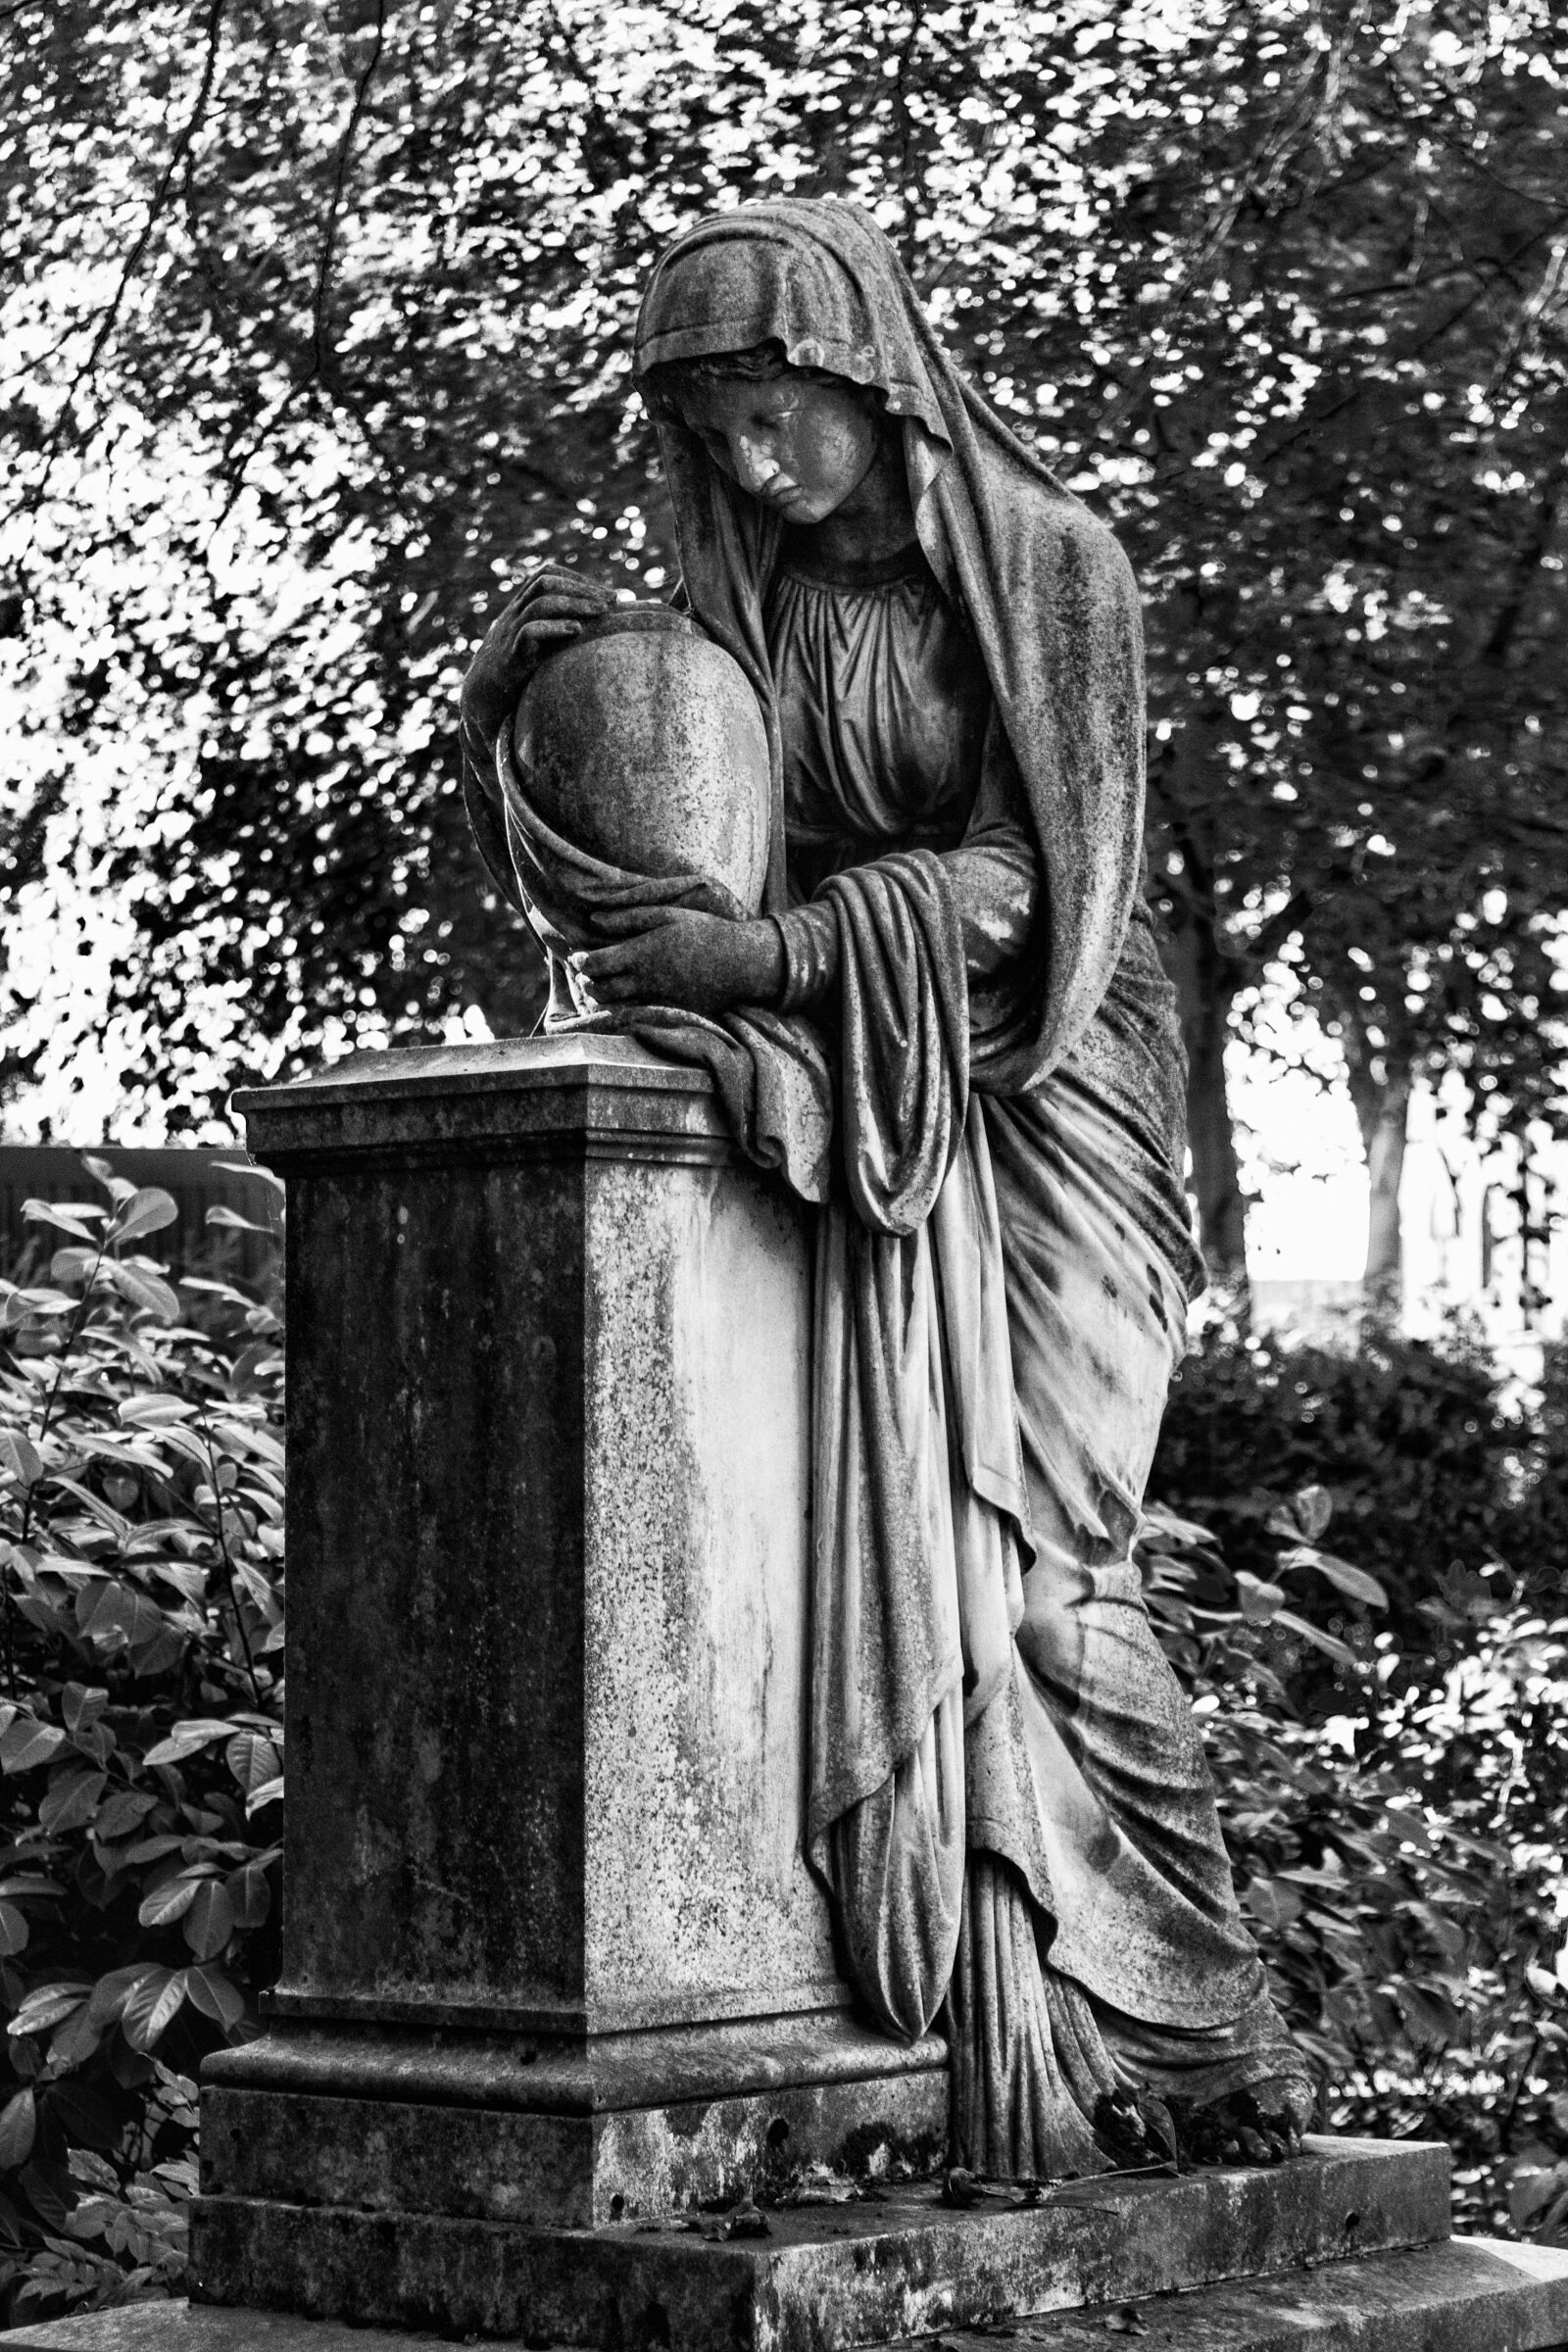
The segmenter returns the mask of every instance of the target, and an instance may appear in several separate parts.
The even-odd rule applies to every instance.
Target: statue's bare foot
[[[1308,2120],[1309,2094],[1296,2078],[1281,2078],[1261,2082],[1207,2105],[1176,2110],[1176,2123],[1183,2157],[1197,2165],[1273,2166],[1301,2153],[1303,2124]]]

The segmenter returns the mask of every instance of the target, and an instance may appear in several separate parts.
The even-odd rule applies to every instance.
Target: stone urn
[[[660,878],[696,874],[723,889],[748,918],[760,909],[768,858],[771,793],[767,739],[757,697],[737,662],[688,616],[662,605],[612,608],[540,666],[524,691],[514,721],[514,749],[530,804],[553,830],[576,848],[630,873]]]

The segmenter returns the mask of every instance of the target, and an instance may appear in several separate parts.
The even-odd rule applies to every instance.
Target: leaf
[[[1292,1505],[1296,1519],[1307,1541],[1315,1544],[1325,1531],[1333,1515],[1333,1499],[1328,1490],[1320,1484],[1309,1484],[1298,1490],[1293,1498]]]
[[[189,1911],[204,1881],[193,1873],[178,1873],[147,1894],[139,1905],[138,1918],[143,1927],[158,1928],[173,1924]]]
[[[116,1579],[107,1580],[91,1593],[82,1595],[87,1607],[78,1606],[78,1623],[84,1637],[112,1651],[123,1647],[136,1651],[159,1640],[168,1631],[163,1612],[152,1599]]]
[[[106,1772],[85,1765],[75,1766],[54,1778],[38,1809],[39,1824],[48,1835],[57,1836],[83,1826],[91,1820],[108,1777]]]
[[[123,1201],[132,1198],[136,1189],[133,1184],[117,1174],[110,1163],[101,1156],[81,1153],[81,1163],[92,1176],[109,1191],[117,1207]]]
[[[46,2228],[57,2231],[65,2227],[75,2201],[75,2191],[66,2168],[41,2161],[35,2157],[21,2173],[19,2184]]]
[[[107,1279],[134,1310],[150,1312],[161,1322],[171,1325],[178,1320],[180,1310],[176,1294],[162,1278],[144,1269],[115,1261],[107,1261]]]
[[[129,1848],[117,1859],[121,1864],[142,1866],[163,1858],[183,1846],[186,1840],[180,1835],[165,1833],[151,1837]]]
[[[99,1266],[102,1253],[100,1250],[84,1245],[68,1245],[55,1251],[50,1261],[50,1272],[53,1279],[60,1284],[84,1283],[91,1279]]]
[[[205,1719],[188,1719],[175,1724],[172,1732],[146,1751],[143,1760],[145,1766],[176,1763],[231,1734],[232,1726],[227,1720]],[[3,1740],[0,1740],[0,1754],[3,1754]]]
[[[125,1838],[138,1828],[148,1812],[154,1809],[159,1800],[153,1793],[126,1789],[118,1791],[100,1807],[94,1826],[94,1834],[100,1840],[109,1841]]]
[[[89,1228],[64,1208],[58,1208],[38,1199],[29,1199],[24,1201],[22,1213],[24,1221],[45,1223],[71,1234],[78,1241],[91,1245],[95,1244],[97,1238]],[[96,1207],[91,1213],[98,1217],[104,1213]]]
[[[25,1491],[36,1485],[45,1472],[42,1459],[29,1438],[18,1431],[0,1429],[0,1470],[9,1471]]]
[[[270,1803],[281,1800],[285,1793],[285,1785],[282,1776],[257,1787],[249,1794],[246,1801],[247,1820]]]
[[[235,1921],[226,1888],[221,1883],[209,1879],[198,1887],[195,1899],[185,1914],[183,1932],[185,1940],[199,1962],[217,1958],[226,1946],[234,1931]]]
[[[87,1999],[87,1988],[79,1983],[63,1983],[57,1982],[37,1987],[26,1996],[6,2030],[11,2037],[40,2034],[53,2028]]]
[[[159,1963],[140,1961],[111,1972],[98,1980],[93,1988],[88,2005],[94,2024],[103,2027],[118,2020],[138,1988],[155,1978],[161,1985],[170,1972]]]
[[[268,1872],[262,1865],[251,1863],[233,1872],[226,1883],[236,1926],[247,1931],[261,1927],[270,1915],[272,1897]]]
[[[286,1187],[284,1181],[269,1168],[253,1161],[236,1162],[220,1160],[214,1163],[216,1168],[234,1173],[259,1181],[281,1198],[286,1198]]]
[[[1509,2202],[1510,2216],[1516,2228],[1522,2230],[1549,2204],[1561,2188],[1568,2185],[1568,2165],[1543,2166],[1522,2158],[1514,2167],[1509,2183]]]
[[[264,1375],[283,1367],[284,1356],[274,1342],[258,1341],[247,1348],[235,1360],[229,1375],[231,1392],[238,1396],[255,1389]]]
[[[62,1693],[62,1711],[68,1730],[74,1736],[91,1729],[99,1720],[109,1704],[109,1692],[101,1687],[88,1687],[74,1681],[67,1684]]]
[[[68,1743],[65,1733],[26,1714],[20,1714],[0,1737],[0,1770],[9,1775],[30,1770],[56,1756]]]
[[[208,1207],[205,1213],[205,1223],[209,1226],[237,1229],[268,1235],[271,1235],[272,1229],[249,1219],[225,1204],[218,1203]]]
[[[80,2065],[96,2051],[104,2036],[104,2028],[93,2018],[90,2002],[84,2002],[57,2028],[49,2045],[48,2064],[51,2070],[65,2070]]]
[[[36,2134],[36,2104],[31,2088],[24,2088],[13,2095],[0,2112],[0,2169],[9,2172],[17,2170],[26,2162],[32,2151]]]
[[[176,1396],[160,1394],[132,1396],[122,1400],[118,1408],[121,1423],[138,1427],[160,1427],[190,1420],[198,1409],[189,1402]]]
[[[127,2001],[122,2017],[122,2029],[132,2049],[146,2054],[156,2044],[183,2002],[186,1994],[186,1977],[184,1971],[171,1972],[161,1970],[148,1977]]]
[[[10,1901],[0,1898],[0,1957],[12,1957],[24,1950],[29,1940],[30,1929],[26,1916]]]
[[[1251,1625],[1267,1625],[1278,1615],[1287,1597],[1283,1590],[1273,1584],[1267,1584],[1249,1571],[1237,1570],[1235,1578],[1244,1618]]]
[[[221,2026],[226,2033],[239,2023],[244,2014],[244,1999],[227,1976],[217,1968],[198,1966],[186,1970],[187,1998],[197,2010]]]
[[[118,1544],[122,1544],[129,1539],[131,1532],[129,1523],[101,1497],[93,1494],[73,1477],[56,1471],[53,1478],[54,1484],[71,1494],[102,1526],[115,1536]]]
[[[128,1201],[117,1210],[109,1229],[111,1238],[119,1244],[164,1228],[178,1221],[178,1206],[172,1196],[161,1188],[149,1187],[136,1191]]]
[[[1368,1606],[1386,1610],[1389,1604],[1386,1590],[1378,1580],[1354,1565],[1316,1547],[1298,1545],[1281,1555],[1281,1569],[1313,1568],[1339,1590]]]
[[[1353,1671],[1357,1664],[1355,1653],[1348,1644],[1287,1609],[1282,1608],[1275,1612],[1275,1622],[1321,1650],[1338,1664]]]
[[[245,1731],[237,1734],[230,1740],[225,1751],[226,1765],[248,1794],[280,1775],[280,1759],[271,1740],[255,1732]]]

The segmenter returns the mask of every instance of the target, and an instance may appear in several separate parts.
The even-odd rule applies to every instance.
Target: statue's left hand
[[[674,906],[601,913],[596,919],[599,929],[614,935],[611,945],[575,953],[568,958],[573,971],[588,983],[600,1006],[622,1003],[672,1005],[713,1014],[743,1004],[777,1004],[786,980],[783,948],[776,926],[765,920],[739,922]]]

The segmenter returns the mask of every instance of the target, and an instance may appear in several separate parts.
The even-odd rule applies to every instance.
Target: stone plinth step
[[[1011,2341],[1050,2352],[1104,2352],[1112,2336],[1147,2342],[1152,2352],[1549,2352],[1568,2346],[1568,2251],[1467,2239],[1150,2299],[1018,2321],[1007,2329]],[[144,2305],[12,2331],[13,2352],[438,2352],[451,2338],[347,2326],[260,2311],[223,2309],[178,2302]],[[982,2352],[1003,2340],[997,2331],[947,2330],[940,2340],[952,2352]]]
[[[1562,2352],[1568,2345],[1568,2250],[1470,2237],[1412,2251],[1335,2263],[1305,2274],[1301,2271],[1019,2322],[1012,2339],[1047,2352],[1105,2352],[1112,2335],[1148,2344],[1151,2352]],[[941,2340],[953,2352],[983,2352],[999,2341],[995,2332],[949,2330]]]
[[[202,2300],[305,2311],[369,2328],[419,2328],[627,2352],[667,2344],[680,2352],[823,2352],[1197,2285],[1440,2240],[1448,2232],[1446,2148],[1323,2139],[1302,2159],[1272,2171],[1215,2170],[1180,2178],[1121,2176],[1058,2185],[1031,2204],[1010,2190],[961,2212],[942,2203],[934,2186],[888,2187],[880,2201],[771,2210],[767,2236],[720,2238],[694,2222],[614,2226],[588,2230],[529,2229],[439,2213],[297,2206],[225,2196],[202,2198],[193,2216],[191,2280]]]

